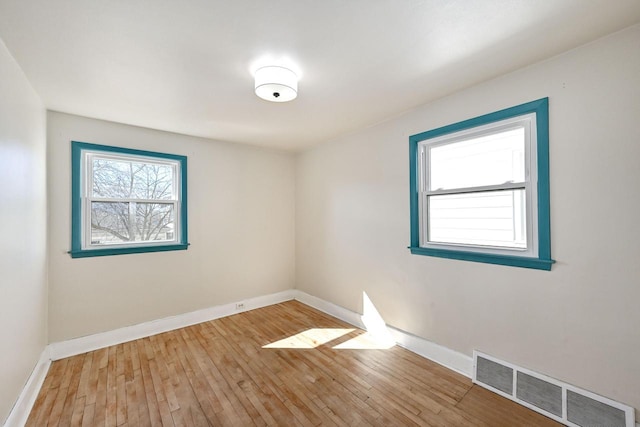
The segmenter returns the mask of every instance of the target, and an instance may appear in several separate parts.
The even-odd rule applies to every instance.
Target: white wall
[[[49,341],[53,342],[105,331],[156,319],[293,288],[295,255],[294,232],[294,193],[295,159],[292,154],[174,134],[53,112],[48,112],[48,183],[50,196],[49,284]],[[186,251],[163,252],[73,259],[66,253],[70,248],[70,140],[164,152],[188,156],[188,220],[190,248]]]
[[[46,112],[43,104],[0,39],[0,344],[0,425],[5,420],[46,345],[47,294],[46,271],[46,189],[45,176],[46,154]]]
[[[424,106],[395,119],[327,143],[300,155],[297,164],[296,200],[297,288],[355,311],[361,311],[362,291],[366,292],[388,324],[466,354],[476,349],[640,408],[640,39],[640,25],[549,60],[482,84]],[[411,255],[409,249],[408,136],[546,96],[550,97],[550,156],[552,255],[557,261],[551,272]]]

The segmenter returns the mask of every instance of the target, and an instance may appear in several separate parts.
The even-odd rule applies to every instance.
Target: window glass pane
[[[132,241],[134,234],[129,219],[129,203],[121,203],[91,202],[91,244],[99,244],[120,243]]]
[[[140,199],[168,200],[173,198],[173,176],[175,167],[167,164],[146,163],[100,158],[93,158],[92,164],[93,168],[93,184],[92,193],[94,197]]]
[[[523,182],[525,178],[524,158],[525,138],[525,127],[518,128],[430,148],[430,162],[429,166],[430,180],[430,190],[463,188],[502,184],[506,182]]]
[[[428,241],[433,242],[526,249],[525,190],[504,190],[498,191],[432,196],[428,196],[429,224]]]
[[[175,220],[174,205],[170,203],[133,203],[91,202],[91,244],[97,245],[104,244],[116,244],[155,241],[175,241]]]
[[[137,240],[142,241],[159,241],[174,240],[175,232],[174,211],[173,204],[149,203],[135,203],[135,228]]]

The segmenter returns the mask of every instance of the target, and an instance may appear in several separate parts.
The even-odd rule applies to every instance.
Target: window
[[[91,144],[72,141],[72,249],[70,253],[72,258],[187,249],[187,158],[183,156]]]
[[[549,270],[554,262],[551,258],[550,245],[548,155],[548,98],[539,100],[415,135],[410,137],[410,168],[411,252],[415,254]]]

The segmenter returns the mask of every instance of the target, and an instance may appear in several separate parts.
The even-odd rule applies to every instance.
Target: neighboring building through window
[[[429,131],[410,137],[411,171],[411,252],[416,254],[550,270],[552,263],[550,249],[548,155],[548,99],[543,99]]]
[[[186,182],[187,162],[184,156],[92,144],[73,141],[72,146],[72,257],[81,257],[187,249],[187,213]]]

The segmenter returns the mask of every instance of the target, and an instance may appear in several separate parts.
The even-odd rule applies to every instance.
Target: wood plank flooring
[[[282,303],[53,362],[28,420],[27,426],[319,426],[543,426],[560,424],[472,384],[469,379],[397,346],[387,349],[379,349],[365,332],[295,301]]]

